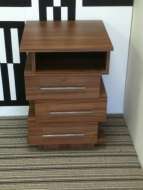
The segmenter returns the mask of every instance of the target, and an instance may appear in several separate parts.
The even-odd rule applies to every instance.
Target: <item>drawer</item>
[[[44,134],[36,135],[28,135],[28,143],[32,145],[67,145],[86,144],[94,144],[98,142],[97,139],[97,135],[96,133],[82,134],[84,133],[70,134],[59,134],[51,135],[47,135],[47,133],[42,133]]]
[[[32,74],[32,73],[25,75],[26,96],[28,100],[49,99],[65,99],[90,98],[94,98],[99,97],[100,88],[101,80],[99,75],[98,74],[82,72],[80,73],[38,73]]]
[[[98,99],[90,100],[54,100],[41,102],[37,102],[35,105],[35,115],[38,119],[38,117],[42,119],[44,117],[48,119],[50,121],[59,121],[57,122],[64,121],[81,121],[85,120],[96,121],[101,121],[105,119],[106,115],[106,103],[105,99],[99,98]]]
[[[29,113],[28,126],[28,143],[32,145],[75,145],[80,144],[78,145],[85,144],[97,144],[98,142],[98,127],[97,122],[89,122],[85,121],[83,122],[79,121],[79,122],[74,121],[70,122],[60,122],[52,121],[54,122],[49,122],[46,117],[41,119],[37,118],[33,113],[33,109],[31,108]]]
[[[43,120],[58,122],[75,121],[84,121],[88,120],[92,122],[97,122],[104,121],[106,118],[106,104],[107,100],[105,90],[103,83],[102,83],[100,91],[100,98],[90,99],[85,99],[77,100],[79,99],[59,100],[51,100],[39,101],[41,100],[34,101],[30,101],[30,105],[29,118],[33,119],[32,115],[42,121]]]

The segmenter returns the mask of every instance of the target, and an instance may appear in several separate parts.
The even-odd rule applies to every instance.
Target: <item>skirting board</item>
[[[28,114],[29,106],[1,106],[0,109],[0,117],[15,116],[27,116]]]

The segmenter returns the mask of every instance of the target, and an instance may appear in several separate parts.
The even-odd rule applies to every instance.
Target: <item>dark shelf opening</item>
[[[99,52],[73,53],[65,53],[61,52],[59,53],[36,53],[36,71],[56,70],[90,70],[105,71],[106,69],[106,65],[107,53],[105,52]]]

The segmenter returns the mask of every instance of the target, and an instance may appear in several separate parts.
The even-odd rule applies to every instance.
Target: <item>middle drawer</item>
[[[106,117],[106,102],[105,98],[98,98],[98,101],[88,100],[68,100],[40,101],[36,102],[35,107],[35,116],[41,120],[43,118],[47,118],[48,121],[60,122],[75,121],[90,121],[99,122],[105,119]]]
[[[91,72],[91,73],[87,72],[73,73],[52,73],[48,72],[42,73],[25,73],[25,77],[26,95],[28,100],[51,99],[65,99],[90,98],[94,98],[99,97],[101,80],[99,75],[96,73]]]

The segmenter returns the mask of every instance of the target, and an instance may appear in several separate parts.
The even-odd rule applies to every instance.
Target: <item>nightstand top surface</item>
[[[28,21],[26,23],[21,42],[21,44],[20,48],[21,52],[88,52],[105,51],[109,51],[113,49],[113,47],[107,32],[104,25],[102,21]]]

